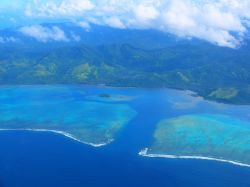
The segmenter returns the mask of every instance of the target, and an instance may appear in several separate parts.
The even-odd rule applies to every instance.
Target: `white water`
[[[149,154],[148,152],[148,148],[147,148],[143,149],[143,150],[139,152],[139,155],[146,157],[156,158],[160,158],[177,159],[191,159],[208,160],[222,162],[233,164],[238,166],[249,167],[250,167],[250,165],[238,162],[239,161],[234,161],[222,159],[213,158],[211,157],[195,156],[180,156],[172,155],[156,154]]]
[[[69,133],[62,131],[55,130],[39,129],[34,129],[28,128],[26,129],[0,129],[0,131],[25,131],[42,132],[50,132],[62,135],[66,137],[74,140],[81,143],[89,145],[95,147],[99,147],[104,146],[112,142],[114,140],[112,139],[110,140],[106,143],[95,144],[93,143],[85,142],[78,139],[76,137]]]

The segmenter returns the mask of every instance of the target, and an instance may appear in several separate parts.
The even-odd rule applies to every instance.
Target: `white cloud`
[[[88,30],[89,28],[90,30],[90,24],[88,22],[82,21],[78,21],[80,22],[76,22],[76,26],[77,25],[83,28]]]
[[[40,42],[57,41],[59,42],[60,41],[66,42],[69,41],[69,40],[65,34],[63,30],[62,31],[59,27],[55,27],[55,26],[51,28],[44,27],[39,25],[31,25],[33,26],[28,26],[20,28],[19,31],[25,35],[33,38]]]
[[[71,34],[71,40],[77,42],[81,41],[81,37],[78,35],[77,35],[73,32],[71,32],[70,36]]]
[[[239,45],[241,40],[242,35],[247,31],[243,24],[240,18],[231,12],[221,9],[220,4],[207,3],[202,6],[193,4],[189,2],[177,0],[172,2],[165,14],[163,15],[164,21],[164,29],[180,36],[195,37],[209,41],[216,44],[220,46],[231,47],[235,47]],[[235,36],[230,33],[234,32],[239,36]]]
[[[70,31],[67,36],[64,31],[60,28],[56,26],[51,27],[47,27],[39,25],[31,25],[33,26],[28,26],[20,28],[19,31],[20,32],[25,35],[29,37],[33,38],[40,42],[44,42],[45,43],[50,41],[63,42],[77,42],[81,41],[81,37],[73,32],[74,31]],[[1,39],[0,37],[0,41],[1,43]]]
[[[117,28],[136,28],[140,29],[151,28],[165,32],[172,33],[181,37],[194,38],[202,39],[220,46],[231,47],[235,47],[239,46],[247,31],[250,24],[250,0],[62,0],[56,1],[48,0],[44,1],[40,0],[34,0],[34,3],[26,6],[26,16],[52,18],[50,19],[58,18],[82,20],[85,26],[89,26],[90,23],[105,25]]]
[[[124,29],[125,27],[125,25],[123,23],[118,17],[113,16],[111,17],[106,19],[105,22],[107,25],[115,28]]]
[[[156,19],[159,15],[159,13],[157,9],[152,5],[141,4],[137,6],[134,10],[135,15],[138,20],[144,22],[149,21],[147,20],[152,20]]]
[[[0,37],[0,43],[6,43],[15,42],[18,40],[16,38],[12,37]]]
[[[85,11],[91,10],[94,8],[94,4],[89,0],[63,0],[59,2],[54,0],[49,0],[45,1],[41,0],[34,0],[32,5],[27,5],[25,12],[26,16],[33,17],[31,16],[51,17],[71,16],[83,14],[81,13]],[[35,7],[35,11],[30,7]]]

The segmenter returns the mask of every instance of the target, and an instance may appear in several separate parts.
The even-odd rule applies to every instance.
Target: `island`
[[[101,94],[92,95],[88,96],[87,99],[96,101],[109,102],[125,102],[130,101],[134,99],[134,96],[130,96],[118,94],[113,94],[103,93],[99,93]]]
[[[117,134],[136,115],[136,111],[130,107],[128,103],[113,103],[108,101],[104,102],[94,101],[90,99],[87,99],[88,97],[81,86],[25,86],[13,87],[4,87],[0,89],[0,130],[18,130],[41,131],[48,131],[64,135],[80,142],[95,146],[101,146],[111,142]],[[112,93],[110,93],[110,97],[113,98]]]
[[[238,165],[250,167],[250,123],[248,122],[231,117],[222,115],[202,114],[194,114],[192,115],[185,115],[163,120],[158,124],[154,133],[154,141],[151,147],[142,150],[139,154],[143,156],[154,157],[171,158],[194,159],[202,159],[213,160],[232,163]]]

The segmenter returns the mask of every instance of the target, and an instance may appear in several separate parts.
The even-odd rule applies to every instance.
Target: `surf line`
[[[236,161],[227,160],[223,159],[219,159],[210,157],[196,156],[180,156],[172,155],[156,154],[149,154],[148,151],[150,149],[146,148],[142,150],[139,153],[140,156],[155,158],[159,158],[176,159],[190,159],[207,160],[216,161],[220,162],[229,163],[235,165],[245,167],[249,167],[250,169],[250,165],[248,164],[241,163]]]
[[[55,130],[41,129],[37,129],[28,128],[24,129],[0,129],[0,131],[23,131],[40,132],[48,132],[57,134],[62,135],[73,140],[83,144],[89,145],[95,147],[101,147],[111,143],[112,141],[113,143],[113,139],[110,139],[107,143],[103,143],[97,144],[86,142],[80,140],[71,134],[63,131]]]

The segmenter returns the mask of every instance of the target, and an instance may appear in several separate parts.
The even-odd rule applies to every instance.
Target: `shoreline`
[[[54,133],[59,135],[63,135],[63,136],[78,142],[83,144],[98,148],[98,147],[102,147],[107,145],[113,141],[113,139],[109,140],[107,143],[103,143],[97,144],[86,142],[80,140],[71,134],[63,131],[55,130],[41,129],[37,129],[27,128],[25,129],[0,129],[0,131],[22,131],[39,132],[47,132]]]
[[[187,94],[193,97],[199,97],[206,101],[211,102],[228,105],[241,106],[246,106],[250,105],[250,101],[248,102],[236,103],[238,102],[232,102],[224,100],[213,98],[212,98],[205,96],[194,90],[176,87],[167,86],[159,87],[155,87],[131,86],[119,86],[103,84],[80,84],[74,83],[70,84],[64,83],[66,84],[61,83],[55,84],[52,83],[48,84],[2,84],[1,83],[0,88],[6,87],[23,86],[83,86],[90,87],[105,88],[110,89],[108,88],[115,89],[135,89],[154,90],[172,90],[184,92],[187,92]]]
[[[202,160],[215,161],[220,162],[227,163],[243,167],[247,167],[250,168],[250,165],[248,164],[246,164],[236,161],[227,160],[223,159],[219,159],[210,157],[200,156],[178,156],[174,155],[154,154],[148,154],[148,148],[145,148],[138,153],[140,156],[154,158],[159,158],[176,159],[193,159]]]

